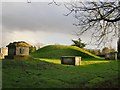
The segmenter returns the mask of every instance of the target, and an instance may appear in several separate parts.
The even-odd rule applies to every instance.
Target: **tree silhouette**
[[[83,43],[82,43],[80,38],[77,40],[73,40],[71,41],[75,44],[72,44],[72,46],[76,46],[82,48],[83,48],[87,45]]]
[[[118,31],[119,33],[118,27],[118,23],[120,19],[120,6],[118,2],[120,1],[116,0],[115,2],[107,2],[103,1],[105,2],[100,1],[96,2],[80,2],[82,1],[75,2],[64,4],[65,6],[69,11],[70,12],[65,15],[68,16],[71,14],[75,15],[74,16],[78,21],[78,23],[73,24],[78,27],[80,27],[79,32],[77,32],[81,35],[88,31],[91,32],[92,32],[92,39],[93,37],[96,41],[96,44],[99,45],[102,43],[106,44],[109,41],[114,40],[112,39],[118,37]]]

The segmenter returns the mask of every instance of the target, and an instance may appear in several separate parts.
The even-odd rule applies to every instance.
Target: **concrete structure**
[[[4,57],[8,55],[8,48],[2,48],[4,47],[0,48],[0,59],[4,59]]]
[[[118,58],[117,54],[119,53],[115,52],[111,52],[105,55],[105,59],[117,60],[117,56]]]
[[[29,56],[29,47],[31,47],[31,45],[23,41],[18,42],[11,43],[7,46],[8,48],[8,57],[6,58],[11,58],[12,59],[17,58],[15,59],[19,58],[23,58]]]
[[[77,56],[62,56],[61,59],[61,64],[74,65],[80,65],[81,63],[81,57]]]

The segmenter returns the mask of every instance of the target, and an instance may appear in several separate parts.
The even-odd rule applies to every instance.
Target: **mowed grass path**
[[[2,77],[3,83],[3,88],[84,88],[107,87],[118,87],[118,72],[119,74],[118,64],[120,64],[120,62],[118,61],[94,60],[90,62],[91,61],[83,61],[83,63],[81,66],[63,65],[59,64],[59,63],[58,59],[56,63],[56,61],[47,62],[49,61],[46,59],[32,59],[30,60],[3,60],[2,63],[3,73],[2,71],[3,79]],[[95,61],[98,62],[98,61],[101,63],[94,63]]]

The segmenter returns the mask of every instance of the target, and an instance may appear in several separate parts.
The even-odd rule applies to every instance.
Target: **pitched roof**
[[[15,42],[11,43],[5,47],[31,47],[31,45],[23,41],[18,41],[20,42]]]

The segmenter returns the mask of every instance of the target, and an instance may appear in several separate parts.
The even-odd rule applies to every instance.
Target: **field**
[[[3,68],[2,72],[3,70],[3,88],[114,88],[118,87],[118,72],[119,74],[118,64],[120,64],[120,62],[111,60],[110,61],[104,60],[83,60],[81,66],[63,65],[60,64],[60,60],[51,59],[45,59],[39,58],[41,59],[36,58],[38,59],[24,60],[4,60],[2,61],[3,65],[2,68]]]
[[[104,59],[94,55],[85,50],[74,46],[54,45],[51,45],[44,47],[32,53],[31,54],[32,58],[28,60],[12,60],[6,59],[2,61],[2,84],[3,88],[116,88],[120,85],[118,85],[119,77],[119,70],[118,66],[120,63],[120,61],[110,60],[104,60]],[[64,55],[65,56],[80,56],[82,57],[81,64],[80,66],[66,65],[61,64],[60,57]]]

